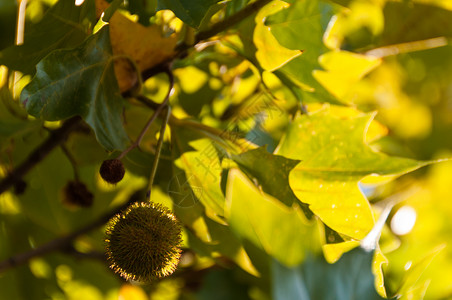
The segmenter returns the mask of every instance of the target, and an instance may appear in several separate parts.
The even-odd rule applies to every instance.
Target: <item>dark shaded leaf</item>
[[[21,101],[31,115],[51,121],[65,119],[75,115],[80,115],[93,128],[97,139],[106,150],[124,149],[128,142],[128,138],[122,124],[121,116],[123,105],[123,99],[120,94],[113,69],[113,61],[109,39],[109,32],[108,27],[104,27],[96,34],[87,39],[80,47],[73,49],[58,50],[51,53],[37,65],[37,74],[23,90],[21,96]]]
[[[57,49],[73,47],[80,44],[89,34],[91,26],[95,21],[93,0],[87,0],[80,6],[75,6],[74,1],[70,1],[60,0],[47,12],[41,21],[32,27],[30,31],[25,33],[24,44],[7,48],[0,52],[0,65],[3,64],[14,70],[17,70],[27,74],[31,74],[35,72],[35,65],[43,58],[51,52]]]
[[[198,27],[211,6],[220,1],[216,0],[158,0],[157,10],[169,9],[169,10],[173,11],[175,15],[185,23],[193,27]]]
[[[266,151],[264,147],[259,148],[237,155],[233,155],[232,158],[244,171],[257,179],[265,192],[273,196],[288,206],[291,206],[296,198],[291,189],[290,188],[288,179],[289,173],[300,161],[296,160],[288,159],[282,156],[270,154]]]
[[[308,258],[301,267],[288,268],[280,264],[275,259],[273,263],[273,299],[278,300],[294,299],[311,300],[361,299],[371,300],[376,299],[384,299],[376,291],[374,284],[374,276],[372,273],[372,266],[373,252],[366,252],[361,248],[357,248],[343,255],[341,259],[335,264],[329,264],[323,258]]]

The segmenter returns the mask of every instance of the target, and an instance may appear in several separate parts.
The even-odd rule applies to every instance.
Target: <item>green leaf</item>
[[[108,25],[96,34],[90,37],[80,46],[74,49],[67,49],[54,51],[40,62],[37,66],[37,73],[30,83],[22,90],[21,101],[31,115],[51,121],[65,119],[75,115],[80,115],[93,129],[100,144],[107,150],[124,149],[128,142],[128,138],[122,124],[121,116],[123,105],[123,99],[120,94],[114,73],[111,52]]]
[[[288,179],[289,173],[300,161],[288,159],[282,156],[277,155],[273,155],[267,152],[264,146],[241,154],[232,156],[233,160],[239,165],[242,170],[256,178],[262,187],[263,191],[271,195],[289,207],[295,202],[293,201],[297,199],[290,188]]]
[[[374,222],[369,203],[358,188],[358,181],[369,174],[386,175],[399,175],[412,171],[429,163],[402,158],[390,157],[384,154],[375,152],[364,143],[364,137],[375,114],[351,114],[353,109],[346,109],[350,114],[340,115],[334,107],[323,109],[309,115],[304,115],[298,118],[290,125],[277,153],[292,159],[298,159],[302,161],[289,173],[289,182],[292,189],[300,201],[309,204],[309,208],[327,225],[334,230],[354,238],[361,239],[372,229]]]
[[[273,34],[270,31],[271,28],[265,25],[264,22],[266,20],[267,16],[279,10],[287,4],[280,2],[272,2],[260,10],[255,17],[256,24],[253,35],[253,41],[257,51],[256,50],[255,56],[260,65],[264,70],[273,71],[284,65],[291,60],[301,55],[303,53],[298,49],[290,50],[280,44]]]
[[[357,299],[364,299],[368,300],[377,299],[384,299],[376,291],[374,285],[374,276],[372,273],[372,264],[373,252],[366,252],[361,248],[357,248],[345,254],[336,264],[329,264],[322,258],[309,257],[302,266],[292,268],[288,268],[280,264],[274,259],[272,270],[273,288],[273,299],[277,300],[296,299],[310,300]]]
[[[334,12],[333,5],[321,1],[297,1],[289,7],[269,16],[266,20],[265,24],[270,28],[271,32],[279,43],[286,48],[296,50],[302,50],[304,54],[295,58],[279,69],[275,74],[287,85],[292,89],[295,96],[304,102],[312,102],[325,101],[333,103],[338,102],[317,81],[313,76],[313,71],[321,68],[318,61],[320,55],[327,51],[323,43],[322,37]]]
[[[174,156],[179,158],[173,163],[179,168],[184,170],[186,178],[194,194],[206,208],[208,214],[213,213],[219,216],[224,216],[224,196],[220,188],[222,170],[217,150],[210,139],[204,138],[190,130],[173,126],[172,131],[173,146]],[[179,184],[184,184],[184,181]]]
[[[24,44],[7,48],[0,52],[0,65],[5,65],[12,69],[20,71],[27,74],[31,74],[35,72],[35,67],[38,62],[51,52],[57,49],[74,47],[80,44],[88,36],[91,26],[95,22],[94,9],[94,1],[90,0],[86,0],[81,6],[75,6],[75,1],[68,1],[60,0],[46,13],[40,22],[32,26],[30,31],[26,32],[24,38]]]
[[[425,289],[429,286],[424,282],[418,283],[418,282],[424,272],[428,267],[436,256],[444,249],[446,245],[444,244],[437,247],[427,254],[420,260],[415,263],[411,267],[411,264],[409,268],[406,272],[401,285],[397,293],[397,294],[405,299],[413,299],[412,297],[419,293],[421,294],[425,293]]]
[[[271,31],[280,44],[290,49],[297,50],[304,50],[308,52],[317,52],[323,48],[322,36],[334,12],[331,4],[318,0],[313,1],[298,1],[286,8],[272,15],[267,18],[265,24],[270,27]]]
[[[237,169],[230,170],[227,186],[226,196],[227,206],[226,215],[232,231],[241,239],[252,243],[287,266],[293,266],[299,264],[305,257],[307,251],[317,247],[318,237],[315,224],[309,224],[299,207],[288,208],[272,197],[264,194],[255,187],[247,177]]]
[[[218,0],[158,0],[157,10],[169,9],[169,10],[173,11],[175,15],[185,23],[191,26],[196,28],[198,27],[211,6],[218,2]]]

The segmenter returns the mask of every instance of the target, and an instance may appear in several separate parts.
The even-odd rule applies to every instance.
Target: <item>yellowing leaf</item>
[[[354,238],[361,239],[372,229],[374,222],[369,203],[358,188],[358,181],[369,174],[388,175],[393,174],[398,175],[403,174],[423,166],[428,163],[403,158],[391,157],[374,151],[364,143],[364,137],[373,118],[374,114],[363,114],[350,117],[339,117],[331,113],[330,109],[326,108],[308,116],[304,115],[295,120],[289,127],[285,137],[278,148],[277,154],[302,161],[289,173],[289,184],[300,201],[309,204],[310,209],[326,224],[334,230]]]
[[[255,19],[256,23],[253,38],[254,43],[257,49],[256,57],[263,69],[269,71],[274,71],[296,57],[302,54],[302,51],[298,50],[290,50],[280,45],[276,38],[271,32],[271,27],[264,25],[265,17],[276,12],[280,9],[289,6],[285,3],[280,1],[273,1],[258,12]]]
[[[211,140],[195,135],[191,132],[183,128],[175,127],[172,132],[172,137],[174,144],[173,148],[175,155],[181,156],[173,163],[179,168],[185,171],[186,177],[186,183],[181,182],[180,184],[189,185],[193,191],[196,197],[205,207],[208,215],[214,217],[215,215],[222,216],[224,213],[224,196],[220,187],[222,170],[219,157],[216,149]]]
[[[342,255],[344,253],[360,245],[359,241],[346,241],[344,242],[339,243],[327,244],[323,245],[322,248],[324,254],[325,260],[329,263],[335,263]]]
[[[173,56],[177,40],[176,34],[167,38],[163,37],[159,26],[155,25],[146,27],[129,19],[118,11],[113,14],[109,22],[110,26],[110,37],[113,53],[119,56],[124,55],[130,57],[136,64],[140,72],[144,71]],[[125,59],[117,59],[115,63],[115,72],[121,92],[129,90],[138,83],[138,78],[136,72],[131,64]],[[96,13],[98,18],[104,10],[109,6],[107,2],[103,0],[96,0]]]
[[[323,39],[326,46],[331,49],[340,49],[343,42],[350,35],[359,33],[359,30],[363,28],[372,32],[372,34],[376,35],[382,32],[384,27],[384,17],[380,5],[375,1],[353,1],[349,9],[345,9],[338,13],[331,19]]]
[[[318,243],[318,235],[315,224],[309,224],[304,215],[299,207],[288,208],[282,204],[276,199],[259,191],[247,177],[237,169],[230,170],[226,191],[226,210],[225,214],[232,231],[241,239],[250,242],[270,255],[286,266],[293,266],[302,262],[309,249],[315,249]]]
[[[345,51],[333,51],[322,55],[319,59],[321,65],[326,71],[315,70],[313,74],[316,79],[331,93],[340,99],[344,97],[351,88],[364,76],[376,67],[380,65],[381,59],[376,58]]]

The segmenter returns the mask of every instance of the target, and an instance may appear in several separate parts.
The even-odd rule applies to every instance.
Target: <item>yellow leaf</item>
[[[316,79],[331,93],[340,99],[347,95],[348,91],[362,78],[371,71],[381,64],[381,59],[376,58],[345,51],[331,51],[321,56],[319,59],[320,64],[326,71],[315,70],[313,74]]]
[[[287,6],[287,3],[279,1],[274,1],[259,11],[255,19],[256,23],[256,27],[254,33],[253,40],[256,47],[257,48],[256,57],[263,69],[269,71],[273,71],[281,67],[289,61],[302,54],[302,51],[298,50],[291,50],[281,46],[272,33],[269,26],[265,26],[264,21],[265,21],[265,17]]]
[[[140,72],[147,70],[173,56],[175,53],[174,49],[177,41],[177,36],[174,34],[167,38],[163,37],[159,26],[153,25],[147,27],[134,22],[116,10],[109,22],[110,26],[110,37],[113,54],[120,56],[126,56],[130,58],[134,61]],[[121,92],[127,91],[138,84],[138,77],[134,68],[127,59],[117,59],[115,62],[115,72]],[[96,0],[96,13],[99,18],[109,5],[105,0]]]

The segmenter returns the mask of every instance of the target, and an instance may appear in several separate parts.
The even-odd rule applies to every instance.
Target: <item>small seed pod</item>
[[[113,217],[108,223],[106,233],[106,250],[110,268],[127,280],[133,280],[143,282],[147,282],[167,276],[174,272],[178,264],[181,254],[180,245],[182,241],[181,236],[181,228],[180,224],[170,210],[159,204],[152,203],[136,202],[128,207],[127,209]]]
[[[122,162],[118,159],[113,159],[109,160],[105,160],[102,164],[99,172],[102,178],[107,182],[113,184],[115,184],[122,180],[124,176],[125,172],[125,170]]]
[[[87,188],[85,184],[79,181],[69,181],[63,189],[63,202],[70,207],[90,207],[93,202],[93,195]]]

